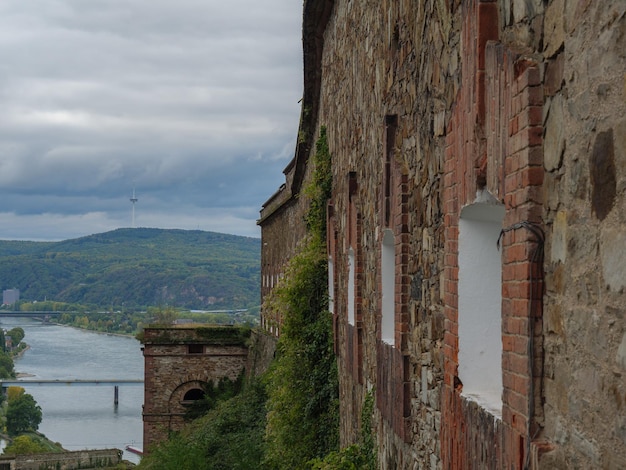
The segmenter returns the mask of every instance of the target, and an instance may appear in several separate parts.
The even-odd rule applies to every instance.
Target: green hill
[[[104,306],[121,305],[132,307],[164,305],[194,309],[231,309],[252,307],[259,304],[260,268],[260,239],[211,232],[144,228],[117,230],[59,242],[0,241],[0,289],[18,288],[23,300],[48,300]]]

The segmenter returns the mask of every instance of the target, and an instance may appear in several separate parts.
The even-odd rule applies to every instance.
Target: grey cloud
[[[18,220],[21,213],[30,215],[21,238],[29,238],[26,226],[36,225],[37,214],[49,222],[56,215],[101,214],[82,218],[80,224],[114,225],[125,211],[112,209],[115,201],[125,202],[133,185],[143,192],[143,217],[148,220],[179,221],[185,229],[198,210],[211,212],[216,225],[237,227],[234,232],[256,233],[254,222],[261,204],[281,184],[282,169],[294,153],[301,90],[300,9],[290,0],[212,2],[203,0],[41,0],[37,2],[6,0],[0,4],[0,164],[1,220]],[[159,212],[173,201],[178,205],[159,220]]]

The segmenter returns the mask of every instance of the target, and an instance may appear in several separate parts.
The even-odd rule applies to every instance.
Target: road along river
[[[128,445],[142,448],[143,427],[142,422],[143,386],[119,386],[119,404],[114,406],[114,387],[110,385],[73,385],[69,386],[51,385],[31,385],[25,388],[27,393],[32,395],[42,409],[43,419],[38,430],[68,450],[115,448],[124,449]],[[0,327],[6,330],[19,326],[25,330],[25,341],[30,347],[15,363],[16,372],[26,375],[23,379],[143,379],[143,358],[140,344],[135,338],[107,335],[58,325],[44,324],[28,318],[12,318],[0,317]],[[137,463],[139,457],[126,451],[123,457]]]

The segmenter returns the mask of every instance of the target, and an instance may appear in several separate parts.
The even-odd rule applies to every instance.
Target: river
[[[39,430],[51,440],[59,443],[68,450],[115,448],[124,449],[128,444],[143,448],[142,406],[143,402],[143,385],[120,385],[119,390],[119,405],[114,407],[114,388],[110,385],[51,386],[31,385],[26,388],[26,392],[32,395],[42,409],[43,417]],[[19,326],[24,329],[25,335],[24,341],[31,347],[15,363],[16,372],[29,375],[31,379],[143,379],[144,364],[139,342],[134,338],[108,335],[51,324],[43,324],[32,319],[0,317],[0,327],[6,330]],[[124,458],[137,463],[140,457],[125,450]]]

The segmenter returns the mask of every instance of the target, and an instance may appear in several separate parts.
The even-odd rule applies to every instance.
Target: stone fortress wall
[[[361,411],[367,394],[375,395],[374,429],[381,468],[626,468],[626,291],[626,3],[619,0],[435,0],[421,3],[407,0],[309,0],[304,2],[304,42],[305,90],[300,134],[314,140],[324,125],[333,162],[333,195],[329,212],[329,255],[334,272],[333,301],[339,366],[342,446],[358,441]],[[306,180],[308,152],[299,146],[291,168]],[[287,226],[279,205],[273,208],[275,226]],[[264,245],[275,239],[261,219]]]

